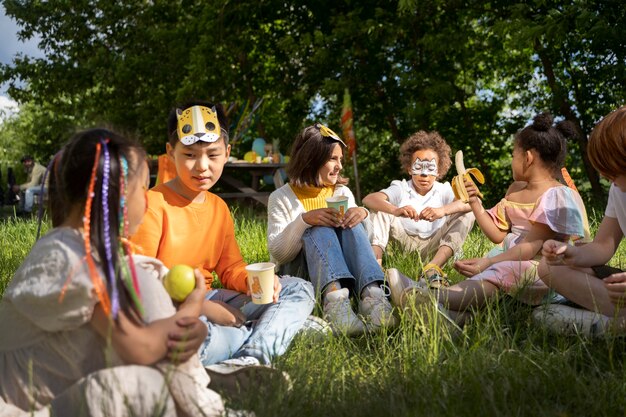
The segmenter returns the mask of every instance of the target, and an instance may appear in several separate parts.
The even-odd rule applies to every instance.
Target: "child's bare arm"
[[[170,348],[168,344],[168,334],[178,330],[177,319],[185,317],[176,315],[166,319],[157,320],[147,325],[131,321],[123,312],[119,313],[117,321],[112,321],[99,304],[94,309],[91,324],[102,337],[110,339],[113,347],[120,358],[127,364],[151,365],[165,358],[168,354]],[[190,331],[186,343],[185,353],[180,349],[175,349],[181,353],[177,355],[176,359],[181,362],[185,361],[196,351],[207,334],[207,330],[197,317],[188,318],[197,321],[203,326],[194,327],[193,338]],[[191,341],[196,339],[196,343]]]
[[[570,266],[583,268],[601,265],[605,265],[615,253],[623,236],[617,219],[609,217],[604,217],[599,227],[593,242],[580,246],[572,246],[565,243],[549,240],[543,244],[542,254],[548,263],[557,264],[561,263]]]
[[[492,263],[504,261],[520,261],[533,259],[541,251],[544,242],[555,237],[555,232],[546,225],[541,223],[536,223],[522,241],[518,244],[504,252],[492,258],[490,258]]]
[[[483,207],[480,199],[476,198],[473,201],[471,198],[469,204],[475,217],[476,221],[480,228],[487,237],[490,240],[494,243],[501,243],[507,235],[507,231],[502,230],[497,227],[492,218]]]
[[[469,203],[466,203],[461,200],[455,200],[450,203],[442,207],[444,215],[449,215],[459,213],[466,213],[472,211],[472,209]]]
[[[120,311],[116,321],[111,319],[105,312],[100,304],[96,305],[91,321],[92,326],[103,337],[111,340],[112,345],[119,357],[127,364],[152,365],[168,356],[180,362],[184,362],[195,353],[207,335],[206,326],[198,319],[206,291],[204,283],[204,277],[197,270],[196,275],[196,287],[182,304],[173,316],[146,324],[132,320]],[[178,334],[180,342],[168,340],[172,334]]]
[[[394,215],[393,216],[410,218],[416,221],[420,219],[419,214],[415,209],[415,208],[409,205],[404,207],[398,207],[388,201],[388,196],[382,192],[374,192],[363,198],[363,205],[369,209]]]
[[[205,300],[202,306],[202,315],[206,316],[209,321],[216,324],[227,326],[239,327],[245,322],[246,318],[244,314],[239,310],[223,302],[217,301]]]

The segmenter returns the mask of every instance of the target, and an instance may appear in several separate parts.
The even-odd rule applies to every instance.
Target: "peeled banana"
[[[464,183],[464,179],[466,179],[475,185],[476,185],[470,176],[473,176],[480,184],[484,184],[484,177],[480,170],[474,168],[466,169],[463,160],[463,153],[460,149],[455,156],[455,164],[457,175],[452,180],[452,188],[456,199],[462,200],[464,202],[469,202],[469,196]],[[484,195],[478,190],[477,196],[482,199]]]

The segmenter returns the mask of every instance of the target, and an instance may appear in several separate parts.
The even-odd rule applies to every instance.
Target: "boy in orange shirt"
[[[132,240],[144,254],[158,258],[169,268],[178,264],[185,264],[199,269],[205,277],[208,290],[207,300],[222,307],[226,316],[230,313],[231,320],[215,323],[201,316],[208,328],[209,335],[199,350],[200,357],[209,374],[220,371],[228,373],[243,366],[267,364],[275,357],[285,352],[294,336],[301,328],[314,307],[314,296],[311,284],[299,278],[287,276],[275,278],[273,303],[265,305],[252,304],[248,295],[246,264],[242,257],[236,241],[233,221],[228,207],[222,199],[209,191],[219,179],[230,154],[230,148],[225,115],[221,106],[196,100],[171,110],[168,119],[168,140],[166,151],[176,168],[177,176],[168,182],[158,185],[147,192],[148,208],[142,224]],[[213,271],[217,274],[224,288],[212,289]]]

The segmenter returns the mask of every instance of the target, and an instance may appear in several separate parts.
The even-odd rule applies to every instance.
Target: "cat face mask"
[[[199,141],[212,143],[218,140],[221,135],[221,128],[218,119],[215,107],[210,108],[196,105],[184,110],[176,109],[177,121],[177,131],[180,142],[185,145],[191,145]]]
[[[428,175],[438,177],[438,167],[435,159],[434,158],[429,161],[427,160],[421,160],[420,158],[416,158],[411,168],[411,175]]]

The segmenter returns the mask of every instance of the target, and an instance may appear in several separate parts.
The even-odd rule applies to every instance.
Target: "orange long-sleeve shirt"
[[[137,252],[160,259],[169,268],[178,264],[185,264],[201,270],[206,279],[207,287],[210,288],[213,278],[212,271],[216,273],[224,287],[246,293],[247,289],[247,275],[244,262],[235,238],[234,226],[230,212],[225,202],[217,196],[208,192],[204,203],[193,203],[176,193],[163,183],[148,191],[148,209],[141,225],[136,234],[130,240],[139,247]]]

